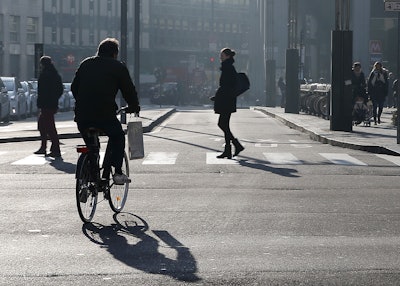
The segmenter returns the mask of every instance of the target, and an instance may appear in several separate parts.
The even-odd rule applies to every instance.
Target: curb
[[[342,141],[325,136],[294,123],[276,114],[261,108],[254,107],[254,110],[260,111],[269,116],[279,120],[289,127],[296,130],[309,135],[310,139],[320,142],[324,144],[330,144],[330,145],[349,149],[358,150],[364,151],[372,153],[390,155],[396,156],[400,156],[400,153],[383,146],[373,145],[364,145],[347,142]]]
[[[151,132],[154,128],[160,124],[170,116],[177,111],[174,107],[153,120],[152,118],[150,124],[143,126],[143,133],[147,133]],[[0,138],[0,144],[3,143],[13,143],[17,142],[34,141],[41,140],[40,135],[36,135],[34,136],[17,137],[7,138]],[[58,135],[59,139],[68,139],[81,138],[81,136],[79,132],[75,132],[71,133],[62,133]],[[124,131],[127,132],[127,130],[125,127]]]

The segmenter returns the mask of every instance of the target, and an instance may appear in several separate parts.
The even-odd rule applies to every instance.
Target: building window
[[[9,28],[10,42],[19,42],[20,40],[20,36],[19,32],[20,28],[20,17],[18,16],[13,16],[11,15],[9,19]]]
[[[57,32],[55,27],[52,27],[51,34],[51,40],[52,44],[56,44],[57,42]]]
[[[27,42],[29,43],[33,43],[37,42],[38,28],[38,18],[31,17],[27,17]]]

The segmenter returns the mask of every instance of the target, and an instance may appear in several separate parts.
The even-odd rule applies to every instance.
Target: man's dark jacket
[[[118,107],[115,100],[118,90],[121,90],[122,96],[131,108],[139,105],[136,89],[130,77],[127,67],[119,61],[111,57],[99,56],[93,56],[82,61],[76,73],[71,85],[71,90],[76,101],[75,106],[75,122],[90,121],[106,121],[115,119]]]
[[[38,80],[38,92],[37,107],[43,109],[47,109],[58,110],[58,101],[62,94],[64,90],[61,78],[57,71],[49,68],[45,68],[40,74]]]

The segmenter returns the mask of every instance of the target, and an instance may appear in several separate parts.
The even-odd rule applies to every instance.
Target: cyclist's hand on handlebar
[[[128,106],[125,110],[126,113],[132,113],[139,114],[139,113],[141,109],[140,110],[140,105],[136,105],[138,106]]]

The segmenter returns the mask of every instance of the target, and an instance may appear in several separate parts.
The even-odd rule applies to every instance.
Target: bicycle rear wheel
[[[117,185],[113,183],[112,183],[109,190],[109,196],[110,194],[109,203],[111,208],[115,213],[121,212],[125,205],[127,199],[129,187],[129,183],[125,183],[124,185]],[[127,175],[129,178],[129,163],[128,158],[126,153],[124,153],[122,168],[123,173]],[[115,173],[115,169],[113,166],[111,169],[111,175],[112,177]]]
[[[97,204],[97,190],[95,187],[94,182],[90,182],[90,165],[89,158],[86,154],[82,154],[80,160],[80,164],[78,164],[78,168],[76,178],[76,195],[77,207],[79,215],[82,221],[86,223],[91,221],[95,213],[96,208]]]

